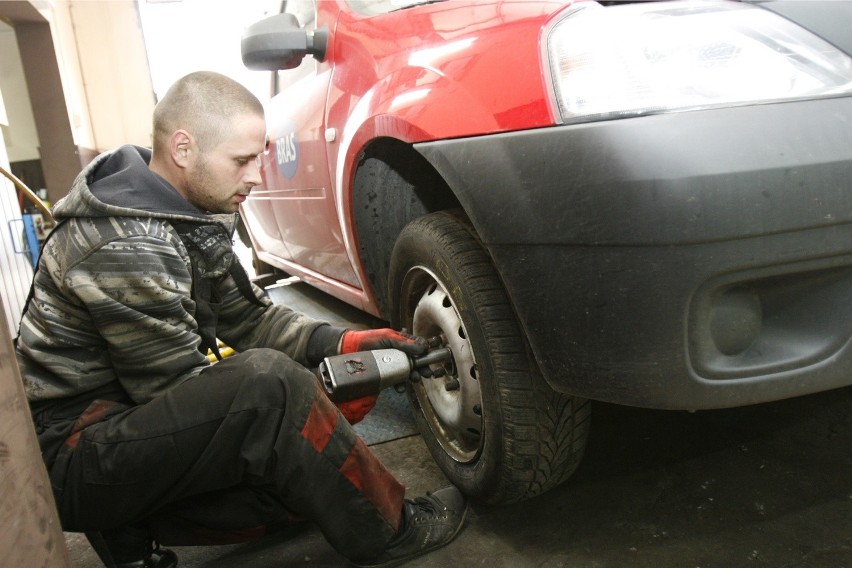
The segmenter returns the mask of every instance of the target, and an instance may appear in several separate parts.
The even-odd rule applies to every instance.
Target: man
[[[449,487],[413,501],[403,500],[404,487],[385,469],[323,393],[308,366],[316,366],[326,355],[389,347],[420,355],[427,349],[423,341],[389,329],[360,331],[336,328],[272,303],[248,281],[231,248],[232,228],[238,206],[260,181],[256,157],[264,150],[266,133],[262,105],[244,87],[221,75],[203,71],[181,78],[155,107],[153,151],[127,145],[97,158],[78,176],[69,195],[54,207],[59,223],[44,248],[17,342],[17,355],[64,530],[86,532],[105,564],[123,567],[176,567],[175,554],[158,546],[238,542],[261,536],[298,519],[314,520],[335,549],[358,565],[393,565],[448,543],[462,526],[467,506],[457,489]],[[241,353],[212,365],[204,355],[218,337]]]

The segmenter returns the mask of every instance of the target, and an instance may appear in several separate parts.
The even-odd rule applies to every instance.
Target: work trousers
[[[267,534],[299,518],[315,522],[335,550],[352,560],[376,557],[399,529],[404,488],[379,461],[322,392],[314,375],[285,355],[269,349],[254,349],[224,360],[146,404],[130,407],[97,400],[77,421],[73,434],[64,443],[49,471],[63,528],[70,531],[106,531],[125,526],[145,527],[161,544],[174,546],[241,542]]]

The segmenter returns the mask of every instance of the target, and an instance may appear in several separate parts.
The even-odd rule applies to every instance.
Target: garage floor
[[[541,497],[519,505],[497,507],[474,504],[465,529],[452,544],[407,566],[524,567],[670,567],[697,568],[767,567],[852,568],[852,388],[748,408],[694,413],[653,411],[599,404],[594,405],[590,443],[580,470],[566,484]],[[183,567],[343,567],[349,564],[334,552],[315,527],[308,525],[294,532],[243,545],[177,549]],[[389,391],[361,428],[361,434],[414,496],[446,484],[411,424],[404,398]],[[373,324],[357,312],[299,283],[270,290],[273,299],[330,321]],[[81,534],[66,534],[74,568],[89,568],[101,565]]]

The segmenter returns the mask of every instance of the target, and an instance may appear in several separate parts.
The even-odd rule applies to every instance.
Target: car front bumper
[[[654,408],[695,409],[737,406],[791,397],[852,384],[852,99],[848,97],[667,114],[418,144],[417,148],[452,187],[492,256],[545,377],[556,390],[599,400]]]

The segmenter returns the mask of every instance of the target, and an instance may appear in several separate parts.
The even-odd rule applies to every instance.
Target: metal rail
[[[50,210],[44,202],[39,198],[37,194],[28,187],[18,178],[1,166],[0,167],[0,172],[14,184],[18,189],[22,191],[27,198],[32,202],[47,219],[52,223],[54,222],[54,218]]]

